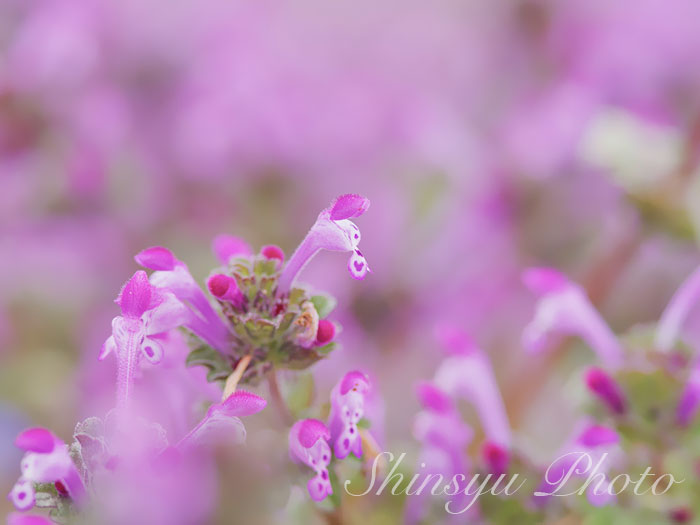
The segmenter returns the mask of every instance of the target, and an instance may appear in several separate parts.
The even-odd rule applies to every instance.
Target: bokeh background
[[[0,13],[0,492],[7,492],[17,476],[19,453],[11,444],[17,431],[30,424],[50,427],[67,440],[77,419],[106,410],[112,402],[113,364],[95,361],[117,309],[112,300],[136,267],[132,256],[147,245],[168,245],[201,281],[215,264],[209,242],[221,231],[247,238],[255,247],[275,242],[290,254],[322,208],[341,192],[361,193],[372,200],[370,211],[357,221],[372,274],[359,284],[346,275],[344,254],[323,253],[305,271],[303,280],[338,296],[343,348],[315,370],[322,393],[352,366],[372,371],[386,403],[386,441],[395,450],[416,449],[409,432],[417,405],[411,385],[417,379],[430,377],[443,355],[431,335],[438,320],[463,325],[491,357],[520,446],[546,455],[570,430],[573,371],[594,358],[589,352],[560,350],[534,359],[522,351],[519,334],[532,314],[533,300],[519,281],[523,267],[553,265],[581,282],[617,331],[656,320],[675,288],[700,262],[697,243],[700,224],[700,5],[696,0],[455,0],[421,1],[215,0],[3,0]],[[0,515],[11,506],[2,498]]]

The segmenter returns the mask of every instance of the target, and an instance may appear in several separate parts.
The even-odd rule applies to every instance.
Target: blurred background
[[[155,0],[3,0],[0,7],[0,492],[7,492],[17,477],[19,453],[11,444],[16,433],[29,424],[50,427],[67,440],[76,420],[111,407],[114,364],[95,360],[118,309],[112,299],[137,267],[132,256],[147,245],[168,245],[202,282],[216,262],[210,250],[212,236],[224,232],[244,237],[255,247],[276,242],[289,255],[323,208],[340,192],[362,193],[373,202],[368,213],[356,221],[363,233],[362,248],[374,273],[357,283],[346,274],[346,254],[323,253],[304,271],[303,280],[340,298],[334,318],[343,324],[342,348],[315,370],[322,398],[344,372],[358,366],[372,372],[386,403],[386,441],[395,450],[413,449],[410,430],[417,404],[411,385],[418,378],[429,378],[443,356],[431,334],[437,320],[462,325],[491,356],[520,445],[545,456],[569,432],[572,371],[594,358],[590,352],[558,352],[535,358],[523,355],[519,335],[532,313],[533,299],[520,283],[520,271],[530,265],[553,265],[581,282],[616,331],[656,320],[674,290],[700,261],[697,246],[700,221],[700,3],[694,0],[555,0],[322,1]],[[0,515],[11,506],[2,498]]]

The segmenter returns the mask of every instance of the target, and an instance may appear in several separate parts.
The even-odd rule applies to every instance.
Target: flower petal
[[[153,286],[151,284],[145,271],[139,269],[125,284],[119,294],[116,301],[121,308],[123,316],[132,319],[138,319],[148,310],[151,305],[152,293]]]
[[[331,220],[337,220],[354,218],[363,215],[368,209],[370,205],[370,200],[358,194],[345,194],[336,198],[331,205],[329,211]]]
[[[319,439],[323,439],[327,440],[330,439],[330,432],[324,423],[316,419],[305,419],[299,423],[301,423],[299,427],[298,434],[299,443],[305,448],[311,448]]]
[[[134,257],[137,263],[142,266],[154,270],[164,270],[168,271],[173,270],[177,263],[178,262],[173,253],[165,247],[155,246],[143,250]]]
[[[419,400],[423,407],[439,413],[446,413],[451,412],[454,408],[454,404],[447,394],[431,383],[426,381],[420,381],[416,387],[416,393]]]
[[[261,411],[266,407],[267,402],[264,398],[249,392],[242,390],[237,390],[221,403],[213,405],[208,411],[209,414],[214,411],[218,411],[229,417],[242,417],[252,415]]]
[[[34,506],[35,502],[35,494],[32,481],[25,479],[21,479],[17,481],[8,495],[8,499],[10,500],[17,510],[24,511],[28,510]]]
[[[28,451],[42,453],[50,453],[54,449],[56,442],[56,438],[48,429],[37,427],[25,430],[19,434],[15,440],[15,446],[23,450]]]
[[[36,515],[30,515],[15,513],[11,513],[7,519],[7,525],[53,525],[53,522],[46,518],[42,516]]]

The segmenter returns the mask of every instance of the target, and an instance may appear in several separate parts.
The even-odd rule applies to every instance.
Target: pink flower
[[[548,268],[530,268],[523,273],[523,280],[526,286],[539,297],[534,318],[523,331],[523,344],[528,351],[536,352],[545,349],[551,335],[577,335],[584,339],[598,355],[605,366],[614,370],[621,366],[623,358],[622,349],[615,335],[592,305],[581,287],[570,281],[558,271]]]
[[[606,473],[609,469],[609,463],[604,455],[616,451],[619,443],[619,436],[615,430],[604,426],[582,422],[575,431],[572,438],[560,451],[555,462],[550,465],[535,495],[536,500],[541,504],[545,500],[541,498],[549,498],[559,483],[570,470],[577,464],[573,475],[584,476],[589,475],[595,466],[600,462],[600,467],[598,471],[603,477],[594,481],[587,487],[586,493],[589,501],[593,506],[603,506],[615,500],[615,496],[608,493],[609,481]],[[582,461],[578,465],[576,461]],[[588,457],[582,459],[584,455]]]
[[[150,283],[144,271],[137,271],[124,286],[116,300],[122,311],[122,316],[115,317],[112,322],[113,333],[105,342],[98,358],[102,360],[113,351],[118,359],[117,400],[118,405],[125,405],[130,395],[136,369],[142,356],[152,363],[159,363],[164,355],[161,339],[165,333],[176,327],[187,323],[191,316],[185,306],[171,293],[157,288]]]
[[[690,424],[697,414],[700,403],[700,364],[695,363],[688,378],[676,410],[676,419],[680,425],[685,426]]]
[[[669,302],[662,315],[658,324],[655,341],[656,347],[662,351],[666,351],[670,350],[679,336],[684,322],[693,306],[697,303],[700,298],[700,268],[698,268],[682,283]]]
[[[67,495],[79,504],[85,493],[83,482],[69,454],[67,445],[47,429],[37,427],[25,430],[17,436],[15,443],[17,447],[26,451],[21,461],[21,476],[11,491],[8,497],[18,510],[27,510],[33,507],[35,502],[33,483],[51,483],[60,482]]]
[[[184,304],[188,307],[192,314],[184,325],[219,351],[225,351],[229,348],[230,332],[226,325],[212,306],[207,297],[190,273],[185,263],[177,259],[171,251],[163,247],[152,247],[144,250],[135,256],[136,262],[145,267],[154,270],[150,277],[150,281],[153,285],[170,291]],[[232,238],[228,238],[229,244],[221,240],[221,235],[215,243],[221,257],[230,256],[233,249],[230,245]]]
[[[352,252],[347,266],[352,277],[356,279],[363,279],[370,270],[364,257],[358,248],[361,237],[359,229],[350,219],[363,215],[369,207],[370,203],[367,198],[354,194],[345,194],[336,198],[329,207],[320,212],[316,221],[304,239],[290,258],[283,270],[279,283],[280,294],[289,291],[295,279],[309,261],[322,249],[333,251]]]
[[[295,423],[292,427],[289,434],[289,450],[292,460],[302,463],[312,468],[316,474],[307,484],[308,491],[313,501],[320,501],[333,493],[328,473],[328,466],[331,460],[331,451],[328,442],[330,438],[330,432],[323,422],[315,419],[304,419]]]
[[[46,518],[42,516],[34,515],[27,515],[16,513],[11,513],[7,519],[7,525],[53,525],[53,522]]]
[[[436,372],[434,380],[435,385],[451,396],[463,398],[473,404],[481,420],[487,440],[485,445],[486,459],[494,473],[501,473],[508,462],[507,458],[511,445],[511,432],[503,400],[487,356],[469,338],[464,332],[449,325],[439,325],[436,330],[436,335],[448,354]]]
[[[242,443],[246,440],[246,431],[240,418],[257,413],[264,409],[267,404],[266,400],[254,394],[241,390],[237,390],[221,402],[210,406],[204,418],[177,444],[177,448],[185,448],[215,441],[224,437],[227,442]]]
[[[331,411],[329,416],[331,437],[336,458],[343,459],[352,451],[359,458],[362,454],[362,444],[358,428],[358,424],[364,415],[366,397],[369,392],[370,385],[368,377],[360,371],[350,371],[336,384],[331,393]]]

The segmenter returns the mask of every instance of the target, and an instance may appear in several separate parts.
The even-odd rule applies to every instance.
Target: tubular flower
[[[307,484],[308,491],[313,501],[320,501],[329,495],[333,494],[328,472],[328,466],[331,460],[331,450],[329,444],[330,432],[323,422],[315,419],[306,419],[296,422],[291,429],[289,435],[289,450],[292,460],[302,463],[312,468],[316,474]]]
[[[449,356],[442,362],[435,375],[434,383],[450,396],[463,398],[473,404],[479,416],[487,438],[484,450],[485,458],[493,473],[501,473],[506,470],[508,462],[508,454],[511,447],[511,432],[505,409],[504,403],[487,357],[469,338],[464,332],[448,325],[441,325],[436,328],[436,335]]]
[[[656,347],[662,351],[666,351],[670,350],[679,336],[684,322],[693,306],[697,303],[700,298],[700,267],[681,284],[681,285],[669,302],[662,315],[658,324],[655,341]]]
[[[626,411],[626,401],[623,393],[617,382],[603,370],[597,367],[592,367],[586,374],[585,379],[588,389],[597,397],[614,413],[620,415]]]
[[[136,262],[148,269],[155,270],[150,277],[150,282],[156,287],[170,291],[184,304],[188,307],[192,314],[185,325],[201,338],[220,351],[226,351],[230,345],[230,333],[226,325],[214,309],[204,293],[190,273],[185,263],[177,259],[169,249],[155,246],[144,250],[135,256]]]
[[[369,380],[366,375],[358,371],[353,371],[346,374],[336,385],[331,393],[330,428],[334,451],[336,457],[343,460],[351,451],[359,458],[362,454],[362,441],[358,428],[358,424],[364,415],[366,397],[369,391],[370,385]]]
[[[85,488],[79,473],[70,456],[67,445],[47,429],[41,428],[31,428],[20,433],[15,440],[15,445],[26,452],[21,461],[21,476],[11,491],[8,497],[17,509],[23,511],[31,509],[35,503],[35,496],[34,483],[55,483],[58,491],[77,503],[81,502],[85,494]]]
[[[530,268],[523,273],[523,281],[528,288],[539,297],[534,318],[523,331],[523,344],[527,350],[534,352],[540,351],[547,345],[550,335],[576,335],[585,340],[596,353],[605,366],[613,370],[621,367],[623,354],[622,349],[615,335],[592,305],[581,287],[567,279],[564,275],[553,269],[547,268]]]
[[[700,364],[696,363],[692,369],[687,380],[676,410],[676,419],[681,426],[688,426],[696,416],[700,405]]]
[[[322,249],[333,251],[352,252],[348,263],[348,269],[352,277],[356,279],[363,279],[370,270],[364,257],[358,247],[361,237],[360,230],[350,219],[359,217],[365,213],[369,207],[370,202],[367,198],[354,194],[345,194],[336,198],[329,207],[323,210],[312,227],[285,266],[279,281],[279,292],[284,293],[288,292],[299,274],[310,260]]]
[[[118,405],[124,405],[129,398],[138,364],[142,356],[152,363],[159,363],[163,356],[162,336],[168,331],[187,322],[190,316],[185,306],[171,293],[157,288],[150,283],[144,271],[137,271],[124,286],[115,302],[121,307],[122,315],[114,318],[112,322],[112,334],[105,342],[97,359],[101,360],[114,351],[118,361],[117,395]]]
[[[444,392],[431,382],[423,381],[416,386],[416,394],[423,409],[415,417],[412,436],[422,444],[418,464],[426,475],[438,475],[446,479],[454,479],[458,475],[466,475],[470,469],[470,463],[465,451],[473,437],[473,431],[462,419],[451,398]],[[425,490],[409,499],[405,512],[405,522],[410,524],[422,522],[428,504],[426,500],[430,493]],[[456,508],[465,508],[461,501],[465,496],[463,492],[466,482],[457,485],[460,500],[454,503]]]

